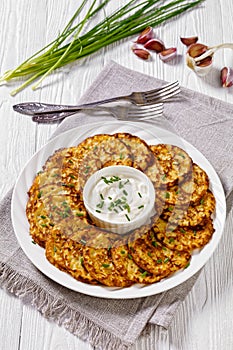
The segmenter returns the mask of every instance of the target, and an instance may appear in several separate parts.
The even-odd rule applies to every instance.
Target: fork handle
[[[130,95],[126,96],[120,96],[107,99],[84,104],[77,105],[71,106],[73,105],[61,105],[51,104],[36,102],[27,102],[14,105],[13,108],[16,112],[27,115],[34,115],[38,114],[42,115],[43,114],[67,112],[76,112],[82,109],[93,107],[103,104],[112,102],[120,100],[129,100],[132,102],[134,102],[130,99]]]
[[[75,111],[59,111],[52,113],[40,113],[34,114],[32,115],[32,119],[34,122],[41,123],[52,123],[58,121],[82,111],[94,110],[97,111],[105,111],[109,112],[109,110],[107,107],[101,106],[92,106],[88,107],[76,109]]]

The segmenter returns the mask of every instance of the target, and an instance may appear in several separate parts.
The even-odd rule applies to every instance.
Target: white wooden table
[[[157,29],[156,33],[169,46],[177,46],[181,59],[173,64],[164,64],[156,58],[151,62],[142,61],[130,52],[130,40],[125,40],[109,47],[73,66],[71,71],[48,77],[42,88],[33,92],[30,87],[13,98],[9,94],[13,86],[1,86],[0,94],[0,199],[12,187],[20,170],[35,151],[43,145],[55,129],[57,125],[37,125],[25,116],[17,115],[12,109],[12,105],[23,101],[38,100],[59,103],[73,103],[79,99],[108,61],[112,59],[123,65],[159,78],[171,81],[178,79],[181,85],[229,102],[233,104],[233,88],[223,90],[219,81],[219,71],[224,66],[233,66],[233,50],[220,51],[216,56],[215,68],[211,74],[204,78],[199,78],[185,66],[184,59],[185,49],[178,37],[198,35],[200,42],[212,45],[224,42],[233,42],[232,22],[233,2],[228,0],[206,0],[202,6]],[[221,243],[223,255],[217,250],[206,265],[193,289],[177,312],[167,333],[159,328],[152,332],[149,337],[139,339],[133,350],[155,350],[154,340],[157,340],[156,349],[185,350],[224,350],[233,349],[233,241],[232,236],[233,220],[230,214]],[[74,12],[78,3],[76,0],[65,1],[59,0],[0,0],[1,19],[0,24],[0,67],[1,73],[14,67],[54,38],[67,22]],[[73,349],[84,350],[91,349],[90,345],[82,341],[56,325],[47,321],[35,310],[29,306],[24,306],[19,300],[0,289],[0,350],[42,350]],[[125,2],[118,0],[119,5]]]

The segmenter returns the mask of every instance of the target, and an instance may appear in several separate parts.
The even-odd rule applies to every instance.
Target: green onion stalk
[[[8,71],[0,78],[0,82],[7,82],[13,79],[25,77],[25,82],[10,93],[14,95],[32,83],[34,83],[31,89],[36,89],[47,76],[55,70],[82,58],[88,56],[105,47],[117,41],[136,34],[144,30],[147,26],[155,27],[168,20],[200,4],[204,0],[177,0],[173,1],[161,0],[145,0],[143,1],[131,0],[111,14],[105,17],[84,34],[82,34],[86,26],[99,12],[104,11],[109,2],[115,0],[104,0],[97,4],[97,0],[92,1],[91,5],[88,9],[84,17],[75,25],[75,21],[82,11],[87,5],[88,0],[83,0],[81,4],[61,33],[56,39],[37,52],[22,63],[17,68]]]

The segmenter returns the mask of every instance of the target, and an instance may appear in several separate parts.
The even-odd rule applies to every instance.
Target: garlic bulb
[[[191,44],[188,48],[186,56],[186,62],[189,68],[193,69],[199,76],[204,76],[211,70],[213,62],[213,57],[216,51],[222,48],[232,48],[233,50],[233,43],[226,43],[211,47],[207,47],[206,45],[198,43]]]

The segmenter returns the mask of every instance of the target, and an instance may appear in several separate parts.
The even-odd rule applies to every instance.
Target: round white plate
[[[23,250],[27,256],[36,267],[48,277],[60,284],[75,291],[89,295],[104,298],[135,298],[148,296],[163,292],[176,286],[187,280],[203,267],[216,248],[220,240],[223,230],[226,213],[226,205],[224,192],[220,181],[215,171],[207,159],[192,145],[176,135],[164,129],[144,123],[128,122],[116,122],[95,123],[79,127],[66,132],[58,136],[48,143],[33,156],[26,165],[20,174],[17,181],[13,192],[11,214],[15,234]],[[28,199],[27,192],[32,184],[34,178],[36,174],[42,167],[48,158],[56,150],[63,147],[75,146],[88,137],[96,134],[107,133],[111,134],[117,132],[127,132],[138,136],[143,139],[149,144],[165,143],[176,145],[182,148],[192,157],[193,161],[202,167],[208,174],[210,181],[210,187],[216,199],[216,210],[214,216],[214,222],[215,232],[210,242],[201,250],[197,253],[193,254],[190,265],[187,269],[180,271],[175,274],[156,283],[144,286],[136,285],[126,288],[111,288],[103,286],[96,286],[90,285],[77,281],[69,275],[61,271],[48,262],[46,258],[44,249],[32,243],[31,237],[29,234],[29,226],[25,211],[26,205]]]

